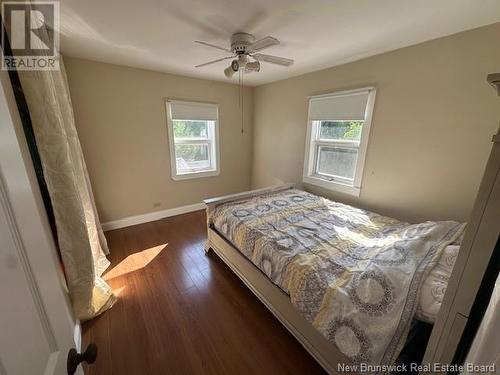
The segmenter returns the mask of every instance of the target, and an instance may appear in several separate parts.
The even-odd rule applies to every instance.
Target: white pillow
[[[416,318],[422,321],[430,323],[434,323],[439,312],[448,283],[450,277],[459,251],[459,245],[450,245],[445,247],[438,262],[430,272],[424,281],[420,292],[419,305],[416,312]]]

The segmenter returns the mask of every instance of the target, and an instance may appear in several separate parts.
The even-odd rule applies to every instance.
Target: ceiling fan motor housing
[[[247,33],[239,32],[240,33],[236,33],[231,36],[231,49],[234,53],[239,55],[244,54],[248,52],[247,50],[248,46],[255,42],[255,37],[252,35]]]

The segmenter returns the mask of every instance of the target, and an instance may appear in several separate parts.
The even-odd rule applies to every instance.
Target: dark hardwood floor
[[[112,264],[104,277],[120,297],[113,308],[83,325],[83,345],[94,342],[98,347],[98,358],[93,365],[84,367],[86,374],[317,374],[324,373],[318,364],[213,252],[206,256],[203,249],[206,234],[205,211],[196,212],[145,224],[107,232]]]

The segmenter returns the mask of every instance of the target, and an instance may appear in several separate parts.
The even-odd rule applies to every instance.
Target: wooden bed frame
[[[459,345],[462,334],[466,326],[480,284],[499,237],[500,217],[498,210],[500,203],[500,127],[497,134],[493,136],[493,146],[458,256],[443,302],[426,349],[422,364],[445,363],[452,363],[454,355]],[[287,295],[275,285],[228,241],[216,231],[209,219],[208,220],[208,239],[205,251],[212,249],[268,308],[322,366],[330,374],[339,374],[338,364],[351,363],[335,346],[331,344],[308,322],[296,311]],[[218,205],[232,201],[293,188],[295,184],[287,184],[206,200],[208,218],[210,212]],[[438,374],[434,370],[431,374]]]
[[[217,205],[233,201],[286,190],[293,188],[295,184],[288,184],[250,191],[222,197],[204,200],[207,207],[207,221],[208,239],[205,247],[205,251],[213,250],[219,257],[246,285],[317,361],[329,374],[338,374],[338,364],[350,364],[351,362],[304,318],[299,314],[292,304],[289,297],[266,276],[238,250],[215,229],[210,219],[210,213]]]

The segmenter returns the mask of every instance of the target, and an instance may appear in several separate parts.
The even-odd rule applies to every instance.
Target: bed
[[[464,225],[453,221],[429,222],[411,224],[339,203],[296,189],[291,184],[274,187],[206,200],[208,236],[206,251],[213,250],[269,309],[324,368],[328,373],[359,372],[385,373],[396,360],[404,344],[419,304],[419,293],[428,274],[438,263],[441,255],[446,247],[457,241],[464,229]]]

